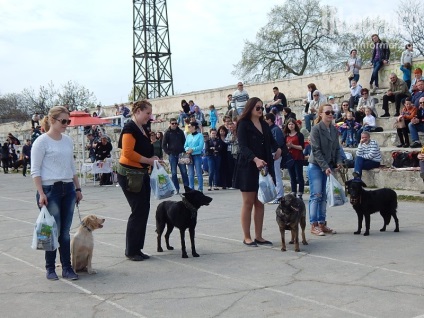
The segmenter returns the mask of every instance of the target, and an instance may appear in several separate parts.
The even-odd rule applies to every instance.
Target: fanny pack
[[[126,190],[130,192],[134,192],[137,193],[141,191],[143,183],[144,175],[149,172],[147,168],[127,168],[123,166],[119,163],[117,167],[117,172],[121,175],[126,177],[127,181]]]

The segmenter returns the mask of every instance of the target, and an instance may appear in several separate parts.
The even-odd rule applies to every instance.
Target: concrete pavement
[[[389,224],[387,233],[379,233],[383,221],[379,213],[371,216],[371,231],[369,237],[353,235],[357,222],[356,214],[350,205],[328,209],[327,218],[330,226],[337,230],[339,234],[322,237],[313,236],[307,231],[308,246],[300,246],[301,252],[295,253],[291,244],[286,252],[281,252],[280,234],[275,219],[275,205],[266,205],[264,228],[264,237],[274,242],[274,246],[253,248],[243,246],[240,222],[241,195],[238,190],[205,191],[214,199],[211,205],[200,209],[196,237],[198,258],[182,259],[178,229],[171,234],[171,243],[176,250],[157,253],[154,214],[158,201],[152,198],[145,250],[152,258],[142,262],[131,262],[124,257],[125,230],[129,207],[119,187],[83,186],[84,199],[80,206],[81,215],[94,214],[107,218],[103,228],[94,232],[95,244],[93,266],[99,273],[95,275],[81,274],[79,281],[46,281],[44,266],[44,253],[30,249],[33,226],[38,213],[35,202],[35,189],[31,179],[17,174],[0,175],[0,180],[0,317],[112,317],[337,317],[424,317],[424,277],[422,244],[424,216],[422,203],[399,202],[400,233],[393,233],[394,223]],[[78,216],[75,212],[72,230],[73,234],[78,226]],[[187,232],[186,241],[189,251],[190,245]]]

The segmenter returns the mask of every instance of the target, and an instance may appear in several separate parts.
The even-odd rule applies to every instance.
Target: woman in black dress
[[[274,138],[267,123],[263,120],[263,103],[258,97],[253,97],[248,100],[241,116],[237,124],[237,133],[239,145],[239,151],[234,178],[234,182],[235,188],[241,189],[243,201],[241,211],[241,223],[244,237],[243,242],[246,246],[271,245],[273,243],[266,240],[262,237],[262,232],[264,213],[264,205],[258,200],[259,176],[259,171],[266,166],[270,174],[275,180],[273,162],[281,156],[281,150]],[[253,213],[255,232],[255,238],[253,241],[250,234],[251,217],[253,207],[254,211]],[[274,157],[271,153],[275,153]]]

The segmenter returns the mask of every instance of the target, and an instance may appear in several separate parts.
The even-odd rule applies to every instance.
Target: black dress
[[[248,119],[243,119],[237,125],[237,133],[239,145],[239,152],[234,174],[234,187],[241,190],[243,192],[257,192],[259,187],[259,171],[252,159],[257,157],[263,160],[267,163],[268,171],[275,180],[274,165],[274,161],[272,153],[277,151],[279,147],[272,134],[268,124],[261,120],[262,133],[255,127],[252,121]]]

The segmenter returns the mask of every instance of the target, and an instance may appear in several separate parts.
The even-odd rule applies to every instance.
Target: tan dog
[[[99,228],[102,228],[105,221],[105,219],[101,219],[93,215],[88,215],[82,219],[81,225],[71,241],[71,260],[73,269],[77,272],[86,270],[90,274],[96,274],[96,271],[92,269],[92,265],[91,265],[93,253],[94,243],[92,231]]]

